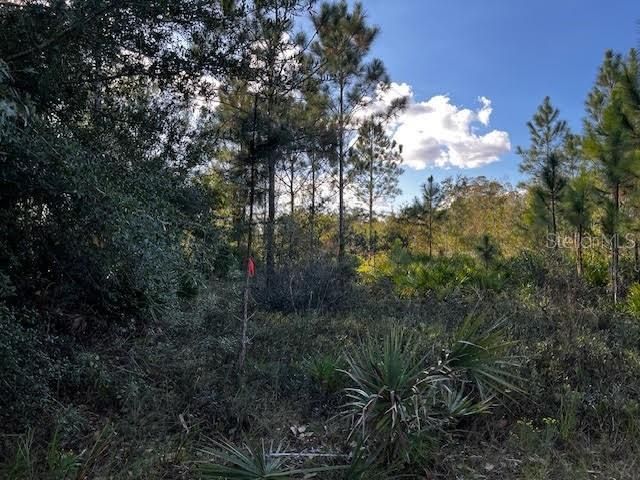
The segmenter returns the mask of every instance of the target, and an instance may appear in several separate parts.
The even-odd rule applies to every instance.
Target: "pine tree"
[[[224,170],[230,183],[238,185],[238,196],[236,200],[240,206],[244,223],[238,242],[240,246],[243,232],[246,237],[246,242],[243,255],[245,270],[240,348],[238,359],[238,371],[241,380],[248,347],[248,323],[251,315],[249,311],[251,292],[251,276],[248,264],[252,259],[254,252],[254,227],[255,221],[254,212],[256,204],[261,196],[261,186],[265,181],[264,153],[268,146],[268,131],[261,130],[266,124],[261,117],[262,113],[259,108],[258,92],[251,92],[246,82],[236,82],[221,91],[220,104],[214,115],[214,127],[221,139],[225,141],[224,145],[225,155],[220,157],[227,159],[227,164],[218,166]]]
[[[296,221],[296,199],[300,191],[304,188],[307,178],[306,174],[308,170],[307,157],[298,152],[290,152],[283,157],[282,161],[281,172],[279,176],[280,182],[288,194],[289,200],[289,215],[285,222],[285,228],[288,240],[288,262],[292,262],[297,258],[294,254],[294,247],[298,240],[297,235],[298,225]]]
[[[623,201],[625,192],[632,188],[638,175],[639,159],[637,153],[633,148],[632,135],[625,113],[625,105],[621,82],[626,67],[623,57],[608,50],[599,71],[594,88],[590,93],[586,102],[587,116],[585,127],[584,149],[587,156],[594,160],[608,196],[604,201],[604,215],[602,224],[604,232],[610,237],[611,257],[610,267],[612,300],[614,304],[618,303],[620,231],[623,220]]]
[[[634,156],[640,161],[640,63],[637,50],[631,49],[622,69],[619,89],[622,99],[622,106],[628,134],[628,139],[630,150],[629,155]],[[636,281],[640,282],[640,215],[640,180],[636,178],[630,193],[631,198],[629,204],[628,226],[630,231],[634,236],[634,266],[636,274]]]
[[[433,177],[431,174],[428,178],[426,183],[422,186],[424,210],[427,218],[427,232],[429,251],[429,257],[432,257],[433,253],[433,242],[436,224],[444,215],[444,211],[442,208],[445,198],[444,192],[440,185],[435,182]]]
[[[433,247],[437,223],[444,217],[445,213],[443,206],[445,198],[445,192],[441,185],[434,181],[433,175],[429,175],[426,183],[422,185],[422,199],[414,198],[413,204],[404,210],[404,216],[417,220],[419,224],[426,227],[429,257],[433,256]]]
[[[252,84],[253,90],[258,94],[259,108],[264,111],[263,120],[267,124],[260,127],[269,129],[269,141],[265,143],[264,157],[267,173],[267,206],[264,241],[265,245],[265,285],[269,286],[274,273],[275,263],[275,225],[277,213],[276,194],[277,169],[279,165],[278,156],[284,154],[291,149],[292,134],[291,130],[295,129],[288,121],[289,108],[293,97],[297,95],[310,75],[309,69],[313,67],[306,57],[306,49],[308,42],[303,34],[294,35],[293,30],[296,18],[307,12],[310,0],[264,0],[256,3],[251,20],[252,44],[252,56],[251,69],[248,77]]]
[[[560,111],[553,106],[549,97],[545,97],[532,119],[526,124],[529,130],[531,143],[528,149],[518,147],[517,153],[522,156],[521,171],[530,174],[532,178],[532,182],[538,186],[547,198],[545,202],[549,210],[549,229],[552,236],[553,244],[557,247],[558,214],[557,207],[563,189],[566,184],[567,166],[566,159],[562,153],[561,148],[569,131],[566,122],[559,119]]]
[[[582,139],[580,135],[571,133],[568,133],[565,137],[561,150],[563,156],[565,160],[565,165],[567,177],[572,179],[581,173],[584,161],[584,156],[582,150]]]
[[[581,276],[583,272],[583,251],[584,235],[590,228],[594,211],[595,191],[592,177],[587,171],[583,171],[570,181],[565,189],[562,201],[562,209],[563,215],[568,224],[575,230],[576,260],[577,274]]]
[[[285,157],[289,160],[282,163],[289,168],[284,168],[281,177],[289,193],[291,206],[295,201],[295,196],[301,192],[308,205],[309,241],[312,248],[308,249],[308,253],[317,253],[313,247],[316,243],[316,224],[317,214],[328,199],[323,187],[330,182],[330,172],[334,157],[337,143],[333,122],[331,121],[330,100],[320,80],[315,77],[308,77],[302,86],[300,99],[291,103],[286,115],[293,131],[292,145]]]
[[[630,134],[630,147],[637,152],[640,148],[640,62],[637,49],[631,49],[626,60],[622,66],[621,77],[619,83],[619,89],[623,104],[623,109],[626,126]]]
[[[476,251],[478,255],[482,261],[486,269],[488,269],[494,259],[498,256],[499,252],[497,245],[493,241],[489,234],[484,234],[476,246]]]
[[[351,160],[353,167],[351,176],[356,196],[359,200],[367,204],[368,214],[368,251],[370,258],[373,254],[374,247],[373,230],[374,206],[376,202],[391,199],[401,193],[398,186],[399,178],[403,171],[400,165],[402,161],[401,153],[402,149],[387,133],[383,122],[375,117],[371,117],[363,122],[358,131],[358,139],[351,153]]]
[[[338,214],[338,258],[343,258],[345,251],[345,211],[344,196],[346,185],[346,153],[347,137],[354,110],[364,105],[371,97],[380,84],[388,82],[384,67],[381,61],[377,59],[367,62],[365,60],[378,33],[378,28],[369,26],[361,3],[356,3],[350,12],[347,2],[343,0],[337,3],[323,3],[318,14],[312,18],[319,38],[312,47],[322,67],[320,73],[330,88],[337,131],[338,195],[339,199]]]
[[[523,216],[524,223],[532,233],[534,233],[533,239],[537,239],[544,238],[544,246],[548,248],[556,248],[556,242],[554,238],[549,238],[548,233],[550,222],[550,218],[546,192],[543,188],[537,185],[531,185],[526,193],[525,203],[526,207]],[[536,245],[541,246],[539,242]]]

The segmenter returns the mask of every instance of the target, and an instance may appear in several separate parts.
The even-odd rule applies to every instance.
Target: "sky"
[[[527,146],[529,139],[526,123],[547,94],[574,131],[581,131],[585,98],[592,85],[606,48],[623,52],[640,45],[640,0],[445,0],[364,0],[363,4],[371,22],[382,29],[371,54],[382,59],[393,82],[389,95],[410,95],[410,107],[398,120],[396,138],[404,146],[405,170],[400,183],[403,193],[394,203],[401,206],[418,193],[420,186],[431,173],[437,180],[460,174],[472,176],[482,175],[515,185],[523,178],[518,169],[519,158],[515,153],[516,146]]]

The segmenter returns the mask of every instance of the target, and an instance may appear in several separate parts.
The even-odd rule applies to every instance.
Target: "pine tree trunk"
[[[267,219],[265,233],[266,234],[265,243],[266,269],[265,282],[268,288],[271,283],[274,270],[274,236],[275,214],[275,156],[271,151],[268,156],[268,206]]]
[[[368,217],[369,229],[369,258],[373,258],[373,230],[372,226],[373,220],[373,196],[370,191],[369,200],[369,213]]]
[[[555,196],[552,196],[551,204],[552,208],[552,233],[554,241],[554,249],[558,249],[559,248],[558,243],[557,233],[556,218],[556,213]]]
[[[613,304],[617,306],[618,298],[618,286],[619,280],[618,276],[619,264],[619,249],[618,226],[619,205],[620,195],[620,187],[617,183],[614,190],[614,223],[612,245],[612,296]]]
[[[428,246],[429,258],[432,259],[433,234],[433,211],[434,207],[433,196],[433,187],[431,182],[432,178],[430,176],[430,181],[428,201],[428,223],[427,221],[428,229]]]
[[[556,208],[556,203],[555,180],[555,172],[553,178],[554,185],[554,189],[551,194],[551,202],[552,224],[552,232],[554,244],[554,249],[556,250],[559,248],[558,243],[557,231]]]
[[[338,256],[340,261],[344,258],[345,248],[344,210],[344,117],[344,82],[340,81],[339,104],[339,149],[338,153],[339,167],[339,183],[338,187],[339,191],[339,227],[338,238],[339,245]]]
[[[242,377],[246,358],[248,339],[249,305],[250,299],[251,279],[249,271],[248,264],[252,254],[252,234],[253,230],[252,226],[253,220],[253,205],[255,198],[255,166],[252,165],[251,170],[250,199],[247,242],[246,257],[247,265],[245,265],[245,282],[243,298],[243,317],[241,339],[241,350],[239,355],[238,368],[239,373]]]
[[[247,204],[249,196],[248,194],[245,198],[241,198],[244,203],[239,218],[237,219],[238,223],[236,224],[241,226],[246,224],[246,220]],[[244,237],[244,233],[242,228],[240,227],[237,232],[237,240],[236,238],[237,245],[237,249],[239,255],[242,249],[242,242]]]
[[[250,260],[252,255],[253,231],[253,218],[255,198],[256,170],[256,140],[257,118],[257,94],[254,98],[253,119],[253,135],[251,145],[250,158],[251,158],[249,194],[249,208],[246,258],[247,264]],[[241,340],[241,347],[238,362],[238,371],[241,383],[244,381],[244,367],[246,359],[248,340],[249,304],[250,300],[251,278],[248,265],[245,265],[245,282],[243,296],[243,310]]]
[[[433,234],[433,214],[431,210],[431,208],[429,214],[429,219],[428,223],[429,227],[428,238],[429,257],[431,260],[432,256],[432,252]]]
[[[614,305],[617,305],[618,299],[618,279],[619,257],[618,241],[617,232],[613,234],[612,245],[612,300]]]
[[[374,159],[373,157],[372,132],[370,132],[370,140],[369,163],[369,183],[368,187],[369,193],[369,250],[369,260],[373,257],[373,202],[374,187],[373,183],[374,181],[373,177]]]
[[[295,236],[295,221],[294,217],[295,209],[295,184],[294,186],[295,170],[294,160],[293,157],[290,160],[290,182],[289,186],[290,204],[290,211],[289,234],[289,262],[293,261],[294,242]]]
[[[578,228],[577,239],[577,273],[580,278],[583,273],[583,228],[580,224]]]
[[[290,182],[289,186],[290,204],[290,215],[293,221],[295,209],[295,187],[294,183],[295,173],[295,168],[294,161],[295,160],[291,159],[290,168]]]
[[[557,194],[556,175],[556,170],[555,165],[552,170],[551,187],[551,205],[552,226],[551,224],[553,241],[555,250],[558,250],[557,226],[556,213],[556,198]],[[547,163],[549,163],[551,156],[551,152],[549,144],[547,142],[546,149]]]
[[[311,173],[312,177],[311,182],[311,195],[310,218],[309,220],[310,224],[311,250],[314,251],[316,239],[315,240],[316,222],[316,157],[314,151],[311,158]]]
[[[634,239],[634,269],[636,277],[636,282],[640,282],[640,247],[637,236]]]

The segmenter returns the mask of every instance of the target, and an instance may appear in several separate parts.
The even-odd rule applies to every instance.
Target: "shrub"
[[[367,261],[360,266],[358,271],[363,282],[367,284],[381,283],[384,278],[391,281],[396,292],[403,297],[423,297],[431,292],[440,298],[446,297],[460,288],[468,286],[482,290],[489,290],[500,291],[504,286],[508,276],[500,265],[480,268],[473,258],[463,255],[457,255],[449,257],[435,257],[431,258],[409,257],[404,256],[396,262],[393,255],[387,257],[380,254],[373,260]]]
[[[517,372],[520,366],[520,360],[509,355],[509,351],[516,343],[508,340],[502,327],[503,323],[499,322],[488,328],[484,328],[484,323],[481,317],[469,316],[455,333],[452,344],[444,353],[442,361],[446,370],[457,376],[462,376],[466,379],[467,383],[476,389],[479,396],[483,400],[489,398],[497,392],[501,394],[523,393],[522,389],[516,385],[521,380]]]
[[[57,429],[46,444],[46,448],[39,448],[34,439],[34,430],[30,429],[24,434],[17,436],[13,454],[7,461],[0,465],[0,473],[5,478],[19,480],[34,480],[38,479],[65,480],[72,478],[94,478],[96,472],[93,471],[97,463],[109,449],[113,433],[112,427],[108,424],[97,433],[93,442],[90,446],[77,453],[72,450],[63,448]]]
[[[634,282],[629,288],[627,293],[626,304],[626,311],[636,318],[640,318],[640,284]]]
[[[498,394],[509,394],[521,390],[510,381],[518,377],[510,370],[517,368],[517,364],[505,354],[511,344],[505,340],[500,328],[494,327],[482,332],[479,321],[469,319],[457,333],[452,344],[444,353],[440,361],[422,353],[416,338],[395,327],[381,342],[371,338],[347,358],[346,373],[353,385],[344,390],[348,400],[342,412],[352,420],[350,437],[359,432],[364,440],[376,448],[374,455],[389,461],[402,455],[407,456],[411,450],[410,446],[427,433],[453,422],[459,418],[478,414],[487,411]]]
[[[422,429],[424,413],[421,408],[422,399],[420,392],[424,385],[426,358],[419,353],[415,342],[400,329],[395,329],[380,343],[371,339],[347,358],[348,369],[345,371],[353,385],[345,390],[348,400],[344,407],[344,413],[354,419],[350,436],[361,430],[363,438],[371,436],[381,449],[386,451],[387,456],[394,456],[403,448],[407,448],[410,435]]]
[[[578,423],[578,409],[582,402],[582,395],[578,392],[569,391],[562,396],[558,421],[558,429],[561,440],[565,442],[571,440],[575,433]]]
[[[277,311],[297,313],[308,312],[340,311],[354,304],[356,300],[353,280],[355,276],[356,260],[352,257],[348,257],[341,263],[328,256],[320,255],[302,260],[275,271],[268,286],[263,282],[259,282],[256,297],[260,304]]]
[[[485,269],[475,269],[470,275],[469,285],[483,291],[493,291],[498,292],[503,290],[507,280],[508,274],[500,268]]]
[[[607,258],[605,255],[591,254],[585,254],[583,261],[583,274],[588,283],[596,287],[606,287],[609,281],[609,266]]]
[[[340,363],[340,359],[329,355],[319,355],[307,359],[305,362],[306,369],[312,380],[322,387],[322,390],[328,393],[336,392],[340,387],[342,380],[339,374]]]
[[[385,279],[393,278],[393,272],[397,265],[387,253],[376,253],[371,259],[367,259],[361,262],[357,269],[357,272],[361,281],[365,284],[369,285],[373,285]]]
[[[279,478],[289,478],[312,475],[316,473],[334,470],[343,470],[347,468],[342,466],[334,467],[296,468],[290,466],[291,458],[281,454],[283,453],[281,444],[274,448],[273,443],[267,449],[264,440],[258,448],[247,445],[239,447],[225,441],[211,440],[214,448],[206,447],[200,450],[202,454],[209,456],[210,460],[198,462],[197,469],[202,479],[210,479],[265,480]]]
[[[475,264],[472,259],[462,256],[444,258],[440,257],[425,261],[414,261],[402,269],[398,268],[394,274],[393,280],[400,294],[404,296],[424,296],[431,291],[440,297],[443,297],[469,282],[475,269]]]
[[[0,303],[0,371],[0,421],[6,429],[14,428],[20,430],[25,426],[36,421],[52,399],[51,387],[59,376],[60,366],[47,352],[55,341],[55,337],[41,334],[37,329],[24,324],[30,319],[37,321],[37,316],[32,312],[26,311],[19,314]]]
[[[242,480],[254,480],[283,477],[291,473],[285,466],[285,458],[273,455],[281,452],[281,445],[274,449],[272,444],[267,451],[264,440],[258,450],[247,445],[239,448],[228,442],[222,441],[212,441],[215,448],[202,448],[200,452],[212,459],[198,463],[198,470],[202,478],[222,479],[231,478]]]

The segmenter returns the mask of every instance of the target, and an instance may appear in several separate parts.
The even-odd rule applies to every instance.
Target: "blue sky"
[[[421,170],[408,168],[400,181],[404,192],[398,202],[402,203],[417,193],[420,185],[430,173],[440,179],[450,175],[484,175],[516,184],[521,178],[515,146],[528,144],[528,133],[525,124],[545,95],[549,95],[574,130],[580,130],[584,109],[584,99],[591,86],[606,48],[624,52],[640,43],[640,1],[624,0],[593,1],[575,0],[536,1],[494,0],[471,1],[453,0],[365,0],[364,5],[371,22],[379,26],[381,31],[372,53],[383,60],[393,81],[410,85],[415,103],[426,102],[434,96],[446,95],[454,108],[480,112],[479,96],[490,100],[492,109],[488,126],[482,124],[477,117],[470,127],[473,133],[481,135],[493,130],[508,133],[512,151],[499,154],[499,160],[476,168],[440,167],[429,166]]]

